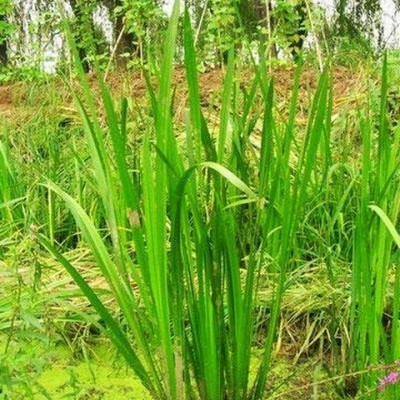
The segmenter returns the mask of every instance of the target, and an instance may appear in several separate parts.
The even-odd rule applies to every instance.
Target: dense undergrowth
[[[171,83],[174,60],[174,44],[178,29],[178,12],[176,8],[165,41],[164,59],[159,73],[147,79],[148,104],[132,99],[115,100],[99,75],[97,92],[90,86],[79,62],[76,67],[82,90],[74,94],[81,123],[40,111],[24,125],[3,124],[0,134],[0,260],[6,283],[0,306],[0,326],[9,336],[9,343],[21,340],[20,332],[36,330],[46,340],[56,333],[68,341],[79,336],[83,328],[87,338],[104,331],[153,399],[258,399],[297,396],[295,387],[279,392],[276,375],[271,380],[271,370],[282,349],[291,349],[295,361],[317,355],[331,386],[331,398],[394,399],[398,395],[395,383],[377,391],[378,379],[396,370],[400,351],[399,325],[400,295],[398,218],[400,202],[399,179],[399,129],[389,122],[387,65],[384,61],[379,97],[372,83],[352,114],[334,115],[330,65],[320,76],[316,91],[307,105],[306,123],[299,123],[298,113],[305,99],[299,99],[301,64],[295,71],[291,98],[285,110],[279,109],[265,63],[255,64],[253,80],[243,87],[238,82],[241,71],[232,51],[226,68],[220,103],[213,113],[205,114],[200,97],[192,33],[188,16],[184,21],[185,65],[188,93],[184,123],[174,120],[174,93]],[[76,284],[65,278],[64,267]],[[314,391],[314,398],[326,398]],[[82,291],[92,306],[82,299]]]

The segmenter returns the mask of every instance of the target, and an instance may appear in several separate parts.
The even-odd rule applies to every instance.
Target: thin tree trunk
[[[8,64],[8,47],[6,41],[2,41],[4,42],[0,43],[0,65],[5,66]]]
[[[5,66],[8,64],[8,44],[6,39],[5,38],[1,38],[3,39],[0,39],[0,65]],[[0,15],[0,24],[6,23],[7,22],[6,17],[5,15]]]

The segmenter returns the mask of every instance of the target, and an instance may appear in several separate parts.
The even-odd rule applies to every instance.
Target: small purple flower
[[[396,372],[392,372],[390,373],[379,381],[378,390],[381,391],[382,391],[388,386],[395,384],[400,381],[400,374]]]

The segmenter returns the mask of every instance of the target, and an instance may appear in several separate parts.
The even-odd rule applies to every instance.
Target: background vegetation
[[[10,0],[0,0],[0,49],[3,81],[17,79],[19,75],[39,73],[43,67],[66,72],[71,61],[71,54],[60,22],[66,17],[72,25],[80,57],[87,72],[93,68],[95,57],[103,68],[122,66],[136,67],[146,65],[153,68],[162,52],[162,38],[165,31],[168,18],[165,12],[172,6],[160,0],[91,0],[87,1],[75,0],[52,2],[41,0],[18,1]],[[251,1],[247,0],[188,0],[186,4],[190,11],[194,32],[194,38],[201,66],[205,69],[226,63],[228,50],[233,46],[237,49],[248,49],[253,54],[284,58],[297,55],[306,41],[308,49],[316,54],[320,62],[323,56],[337,54],[339,62],[345,62],[345,56],[340,61],[340,53],[352,51],[362,57],[379,49],[382,44],[382,11],[380,1],[337,0],[334,4],[335,12],[333,16],[326,17],[324,8],[308,0]],[[241,57],[248,61],[249,52],[238,51]],[[178,54],[182,54],[183,42],[178,40]]]

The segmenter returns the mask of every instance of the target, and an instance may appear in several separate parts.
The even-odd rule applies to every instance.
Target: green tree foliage
[[[371,46],[371,40],[377,29],[380,33],[382,29],[381,12],[382,10],[380,0],[336,0],[336,16],[334,20],[332,31],[328,38],[335,48],[345,43],[352,42],[355,46],[360,47],[360,45],[368,51]]]
[[[184,4],[190,9],[194,27],[194,39],[204,66],[210,66],[226,62],[229,49],[247,49],[248,45],[255,51],[265,48],[272,49],[270,54],[273,58],[279,52],[296,59],[311,28],[309,16],[318,9],[314,0],[185,0]],[[72,29],[85,70],[89,72],[93,58],[109,60],[111,46],[105,39],[102,27],[96,26],[93,16],[99,7],[107,7],[112,24],[113,58],[117,66],[143,64],[149,59],[157,60],[161,52],[161,44],[165,31],[167,17],[161,9],[166,0],[68,0],[73,12]],[[16,3],[12,0],[0,0],[0,64],[6,64],[8,60],[8,49],[11,42],[15,51],[15,57],[23,63],[29,61],[24,58],[28,44],[26,37],[28,30],[30,37],[36,36],[35,53],[37,64],[43,61],[43,48],[47,46],[55,32],[60,32],[60,20],[62,13],[53,2],[49,3],[45,0],[31,0],[38,17],[38,21],[26,21],[27,15],[23,1]],[[318,30],[324,30],[322,37],[330,49],[344,50],[356,47],[370,51],[372,38],[376,38],[376,33],[381,27],[380,14],[381,8],[379,0],[335,0],[336,13],[331,24],[314,24],[314,37],[318,37]],[[68,59],[68,52],[64,52],[64,59]],[[181,55],[182,42],[178,47]],[[15,29],[13,34],[13,25],[8,21],[13,21]],[[245,58],[246,51],[240,51]]]
[[[109,9],[109,14],[113,24],[113,33],[114,41],[117,42],[116,55],[116,61],[118,65],[124,66],[126,61],[124,57],[125,54],[135,54],[137,49],[137,39],[133,33],[129,31],[126,27],[126,23],[125,14],[123,6],[124,4],[123,0],[105,0],[105,6]]]
[[[259,40],[264,44],[271,40],[270,44],[275,49],[276,45],[285,53],[296,59],[302,48],[309,29],[309,24],[306,4],[304,0],[278,0],[274,2],[261,0],[209,0],[209,16],[206,31],[207,42],[206,51],[207,55],[215,53],[220,55],[221,60],[226,61],[226,55],[228,50],[233,47],[239,47],[246,42],[250,43]]]
[[[89,71],[90,67],[90,57],[97,56],[98,50],[102,43],[102,37],[99,29],[96,29],[93,19],[93,14],[96,7],[100,4],[100,0],[70,0],[70,4],[74,15],[74,20],[72,21],[75,38],[79,52],[79,56],[83,64],[85,71]]]
[[[232,48],[240,47],[245,39],[245,32],[243,28],[238,11],[240,7],[241,0],[209,0],[209,12],[205,34],[204,47],[206,58],[212,59],[216,57],[222,64],[227,62],[228,51]]]
[[[308,20],[306,4],[304,0],[278,0],[272,12],[272,17],[274,20],[274,24],[276,39],[279,46],[286,52],[290,53],[295,60],[302,49],[304,41],[308,33]]]
[[[160,4],[157,0],[119,0],[117,6],[114,11],[115,16],[119,21],[119,31],[124,27],[125,34],[121,39],[119,46],[121,55],[125,54],[136,53],[142,61],[146,52],[154,50],[153,46],[157,47],[157,43],[160,43],[160,34],[165,22],[165,17]],[[120,32],[116,32],[117,36]]]
[[[260,0],[240,0],[238,7],[239,12],[242,25],[244,30],[246,34],[250,40],[254,39],[258,37],[259,27],[265,25],[267,16],[266,13],[266,7],[269,7],[268,1]]]
[[[235,6],[237,4],[237,0],[212,0],[210,9],[212,16],[209,23],[209,39],[212,41],[216,40],[222,50],[227,50],[234,44],[237,39],[237,22]]]

